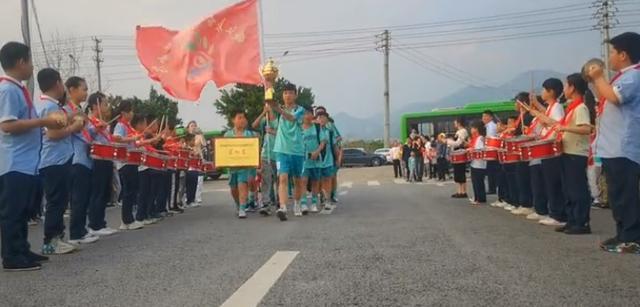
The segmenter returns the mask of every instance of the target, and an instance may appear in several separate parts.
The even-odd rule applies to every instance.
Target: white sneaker
[[[247,217],[246,211],[242,208],[239,208],[238,213],[238,218],[243,219]]]
[[[135,221],[130,224],[123,224],[118,228],[121,230],[135,230],[140,229],[144,227],[144,224],[140,222],[136,221]]]
[[[563,222],[560,222],[550,217],[547,217],[547,218],[540,220],[539,223],[546,226],[556,226],[556,227],[560,226],[564,226],[567,224]]]
[[[294,215],[295,216],[302,216],[302,212],[301,209],[300,204],[296,203],[294,203],[294,209],[293,207]]]
[[[155,223],[153,219],[146,219],[140,222],[145,226],[146,226],[150,225],[155,224]]]
[[[512,214],[517,215],[523,216],[527,216],[533,213],[536,213],[530,208],[521,207],[517,209],[519,210],[515,210],[511,212]]]
[[[193,208],[201,207],[202,206],[201,203],[197,203],[196,201],[196,203],[192,203],[191,206]]]
[[[114,234],[118,232],[117,230],[106,227],[99,230],[95,230],[89,229],[89,233],[95,236],[100,236],[98,237],[105,236],[109,236]]]
[[[73,245],[70,244],[63,241],[58,238],[54,238],[50,243],[43,246],[43,254],[46,255],[50,255],[54,254],[57,255],[68,254],[74,252],[77,248]]]
[[[500,207],[502,207],[502,203],[500,201],[496,201],[492,203],[491,202],[490,206],[495,208]]]
[[[529,220],[533,220],[538,221],[546,218],[549,216],[541,215],[540,215],[535,212],[532,213],[526,216],[526,219]]]
[[[313,213],[317,213],[319,212],[318,207],[316,204],[312,204],[311,207],[310,212]]]
[[[301,205],[301,209],[302,215],[307,215],[309,211],[309,209],[307,205],[306,204],[302,204],[304,205]]]
[[[511,211],[516,209],[518,208],[512,205],[507,203],[503,208],[508,211]]]
[[[76,245],[83,244],[88,244],[93,243],[99,240],[99,237],[97,236],[92,235],[91,233],[87,233],[85,236],[80,239],[74,240],[69,240],[69,243],[72,244]]]

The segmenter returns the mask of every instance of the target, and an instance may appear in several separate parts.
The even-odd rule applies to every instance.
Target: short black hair
[[[131,125],[134,127],[140,123],[146,120],[146,117],[144,115],[140,114],[135,114],[131,121]]]
[[[61,76],[59,72],[52,68],[44,68],[38,72],[37,79],[41,92],[46,92],[54,88],[58,82],[62,82]]]
[[[150,113],[145,115],[145,118],[149,124],[155,120],[157,120],[157,116],[153,115],[155,114]]]
[[[455,120],[460,126],[465,127],[466,125],[465,119],[462,117],[459,117],[455,118]]]
[[[4,71],[14,68],[20,60],[28,61],[31,57],[31,52],[29,46],[19,42],[7,42],[0,50],[0,63]]]
[[[283,91],[292,91],[297,93],[297,86],[295,84],[291,83],[286,83],[284,86]]]
[[[543,82],[542,87],[548,91],[553,91],[555,95],[555,98],[559,98],[563,93],[564,88],[563,86],[563,82],[560,80],[556,78],[549,78]]]
[[[490,110],[484,110],[483,113],[484,114],[488,115],[492,117],[494,117],[494,112]]]
[[[309,113],[313,114],[314,112],[313,108],[308,106],[302,106],[303,110],[304,108],[305,113]]]
[[[512,115],[510,116],[508,116],[506,121],[504,122],[506,123],[509,121],[507,120],[512,120],[516,121],[518,118],[518,116]]]
[[[87,100],[87,109],[89,110],[93,110],[93,108],[97,105],[99,101],[103,103],[106,97],[107,96],[100,92],[97,92],[90,94]]]
[[[118,115],[119,114],[127,112],[126,113],[133,111],[133,104],[131,100],[127,99],[123,100],[122,100],[118,106],[117,111]]]
[[[235,118],[238,114],[242,114],[246,116],[245,117],[247,116],[247,112],[245,110],[241,109],[235,109],[237,110],[233,110],[230,115],[231,115],[231,119]]]
[[[578,73],[575,73],[568,76],[567,77],[567,84],[573,86],[576,90],[581,96],[584,96],[587,90],[589,89],[587,81],[583,78],[582,74]]]
[[[522,91],[524,92],[521,92],[516,95],[514,100],[522,102],[528,104],[530,103],[530,97],[529,93]]]
[[[72,88],[79,88],[82,83],[86,83],[85,79],[82,78],[77,76],[72,76],[65,81],[65,86],[68,90]]]
[[[636,64],[640,62],[640,34],[633,32],[625,32],[609,40],[609,44],[610,44],[619,52],[625,52],[629,57],[632,63]]]
[[[480,135],[485,136],[486,134],[486,128],[484,124],[480,121],[476,121],[472,123],[471,127],[476,129]]]

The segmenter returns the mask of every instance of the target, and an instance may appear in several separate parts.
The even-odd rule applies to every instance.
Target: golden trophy
[[[589,82],[593,81],[589,74],[591,70],[599,69],[604,70],[605,66],[605,64],[601,59],[595,58],[590,60],[582,67],[582,75],[585,80]]]
[[[261,74],[266,82],[265,83],[265,101],[273,101],[275,92],[273,88],[275,82],[279,74],[279,70],[274,61],[270,58],[260,69]]]

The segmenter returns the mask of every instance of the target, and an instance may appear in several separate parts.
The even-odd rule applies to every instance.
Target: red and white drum
[[[500,149],[498,148],[490,147],[484,149],[482,159],[488,161],[498,161],[499,159],[499,153]]]
[[[525,156],[529,159],[528,161],[536,159],[547,159],[557,157],[562,155],[562,145],[561,141],[553,140],[541,140],[527,143],[521,145],[521,151],[526,152]]]
[[[102,160],[108,160],[112,161],[115,160],[119,160],[123,161],[126,160],[127,153],[127,149],[125,145],[115,144],[108,144],[92,143],[91,145],[90,154],[93,159]]]
[[[178,158],[174,156],[169,156],[166,161],[166,166],[168,170],[177,170],[177,164]]]
[[[510,152],[506,150],[502,150],[498,152],[499,158],[499,162],[503,164],[507,164],[520,162],[521,161],[521,157],[520,153],[516,152]]]
[[[469,156],[467,151],[465,150],[456,150],[451,153],[451,163],[454,164],[464,164],[468,162],[469,162]]]
[[[188,161],[188,165],[189,169],[193,169],[197,170],[201,169],[202,165],[202,160],[199,158],[190,158]]]
[[[520,152],[520,145],[529,142],[536,140],[532,137],[526,136],[520,136],[516,137],[507,139],[504,141],[505,145],[505,149],[509,152]]]
[[[214,170],[214,166],[213,162],[210,162],[207,161],[203,162],[201,167],[201,171],[206,174],[209,172]]]
[[[176,165],[176,169],[179,170],[187,170],[188,168],[188,160],[186,159],[181,158],[177,158]]]
[[[504,144],[505,144],[503,139],[495,137],[486,137],[485,140],[485,145],[486,147],[499,148],[504,148]]]
[[[472,160],[483,160],[484,158],[484,150],[474,150],[469,152],[469,159]]]
[[[177,151],[179,159],[180,158],[187,159],[191,157],[191,151],[187,149],[180,149]]]
[[[165,170],[166,168],[166,157],[155,153],[145,153],[143,157],[142,165],[143,165],[149,168],[157,170]]]
[[[133,150],[129,150],[127,153],[127,157],[125,161],[127,164],[134,165],[142,165],[145,152],[143,150],[135,149]]]

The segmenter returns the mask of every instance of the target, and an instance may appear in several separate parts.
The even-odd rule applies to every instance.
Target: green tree
[[[148,115],[152,115],[159,120],[164,116],[168,116],[168,122],[177,125],[182,124],[182,120],[178,117],[178,102],[160,93],[151,86],[148,99],[143,100],[135,96],[127,98],[117,96],[110,98],[114,105],[118,105],[123,100],[127,99],[133,102],[134,113]]]
[[[257,118],[263,110],[264,102],[264,87],[262,86],[243,84],[238,84],[228,90],[225,89],[221,91],[221,97],[215,101],[214,106],[216,107],[217,113],[227,118],[227,128],[231,128],[231,121],[230,117],[233,112],[240,110],[247,112],[247,116],[250,123]],[[298,94],[297,103],[302,106],[306,106],[310,107],[314,105],[315,97],[311,88],[298,86]],[[274,97],[279,104],[283,104],[282,97],[283,87],[289,82],[283,78],[280,78],[275,81],[274,87],[275,93]]]

